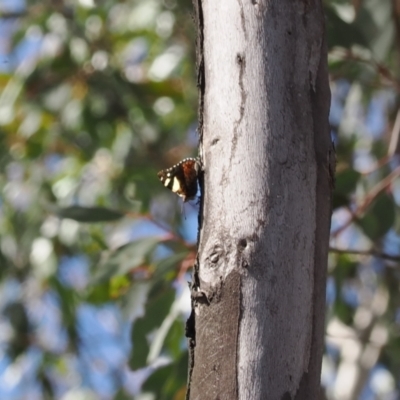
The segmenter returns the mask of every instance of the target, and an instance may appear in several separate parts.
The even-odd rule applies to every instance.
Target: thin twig
[[[377,161],[376,165],[372,168],[368,170],[360,172],[362,176],[366,176],[371,174],[375,172],[379,169],[383,167],[391,160],[391,156],[386,155],[381,158],[382,159],[377,160]]]
[[[400,166],[398,166],[388,175],[372,188],[370,192],[366,195],[361,205],[354,211],[346,222],[341,226],[334,231],[330,234],[334,237],[338,236],[341,233],[354,222],[354,220],[362,216],[363,214],[379,194],[384,190],[391,184],[394,179],[400,176]]]
[[[372,256],[377,258],[381,258],[387,260],[396,262],[400,262],[400,255],[391,255],[383,252],[372,250],[374,249],[366,250],[362,250],[344,249],[340,249],[332,247],[330,247],[328,252],[339,254],[350,254],[364,256]]]
[[[400,148],[399,149],[400,129],[400,107],[397,112],[394,124],[392,129],[390,142],[388,150],[388,156],[391,157],[397,153],[398,155]]]
[[[343,60],[358,62],[362,63],[367,64],[374,68],[378,74],[388,82],[392,88],[395,88],[397,92],[400,92],[400,82],[393,74],[388,67],[381,63],[375,60],[371,56],[370,58],[366,58],[354,53],[350,50],[341,51],[335,50],[333,54],[337,54],[342,57]]]
[[[0,12],[0,19],[14,19],[22,17],[28,14],[26,10],[20,10],[22,11],[12,12],[13,11],[8,12],[6,11]]]

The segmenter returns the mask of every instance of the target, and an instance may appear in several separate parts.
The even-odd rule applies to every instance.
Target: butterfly
[[[158,177],[163,185],[179,196],[182,197],[184,202],[195,198],[197,193],[197,181],[199,172],[201,168],[201,164],[199,158],[186,158],[170,168],[158,172]]]

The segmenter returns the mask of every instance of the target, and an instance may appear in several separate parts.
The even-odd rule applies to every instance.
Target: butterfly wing
[[[191,158],[187,158],[170,168],[163,170],[158,173],[158,177],[165,187],[169,188],[173,192],[182,197],[185,202],[196,197],[197,191],[197,179],[199,167],[199,163],[197,159]]]

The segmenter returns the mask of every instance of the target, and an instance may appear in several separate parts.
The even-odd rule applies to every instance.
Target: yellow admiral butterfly
[[[158,177],[164,186],[168,188],[179,196],[182,197],[184,202],[195,198],[197,193],[197,184],[198,174],[201,168],[200,160],[196,158],[186,158],[170,168],[158,172]]]

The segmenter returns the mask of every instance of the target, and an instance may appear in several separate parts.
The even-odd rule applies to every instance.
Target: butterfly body
[[[198,185],[197,184],[198,174],[200,170],[200,161],[195,158],[186,158],[170,168],[158,172],[158,177],[163,185],[179,196],[182,197],[184,202],[192,199],[196,197]]]

